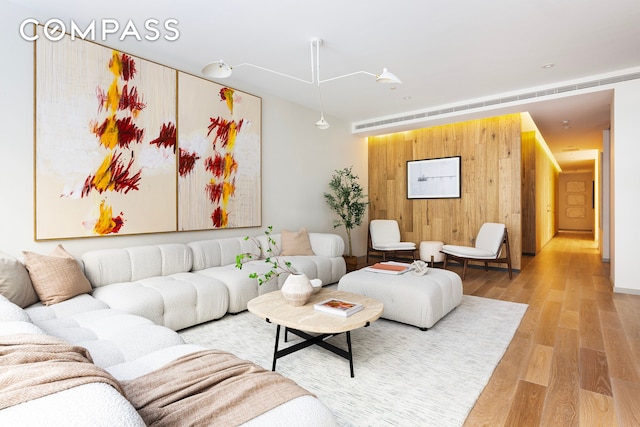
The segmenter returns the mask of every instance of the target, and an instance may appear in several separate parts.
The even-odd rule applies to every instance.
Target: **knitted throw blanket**
[[[93,364],[90,354],[85,348],[72,345],[60,339],[46,335],[21,334],[0,337],[0,409],[2,409],[74,387],[95,382],[101,382],[111,385],[122,394],[121,386],[108,372]]]
[[[184,356],[155,371],[135,379],[121,382],[127,397],[140,414],[148,426],[189,426],[202,425],[235,426],[242,424],[275,407],[297,397],[312,394],[291,380],[226,352],[214,350],[205,350]]]

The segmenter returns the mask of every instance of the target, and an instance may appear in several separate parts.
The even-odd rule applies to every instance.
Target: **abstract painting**
[[[261,226],[261,98],[188,74],[178,72],[178,135],[179,157],[178,198],[178,231],[184,231]]]
[[[51,41],[41,36],[36,43],[36,87],[35,180],[36,240],[175,231],[177,222],[176,99],[176,70],[80,39],[71,40],[68,35],[59,41]]]

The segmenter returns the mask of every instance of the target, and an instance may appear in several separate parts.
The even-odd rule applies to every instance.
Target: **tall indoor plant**
[[[355,268],[356,258],[353,254],[351,232],[353,228],[361,225],[368,203],[365,199],[364,189],[359,182],[359,177],[352,172],[352,166],[340,170],[336,170],[329,183],[330,192],[324,193],[324,197],[329,206],[339,217],[333,224],[334,228],[341,226],[345,226],[348,245],[347,253],[344,257],[351,270]]]

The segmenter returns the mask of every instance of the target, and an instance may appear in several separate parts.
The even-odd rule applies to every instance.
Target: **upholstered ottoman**
[[[415,275],[411,272],[397,275],[373,272],[362,269],[348,273],[339,280],[338,289],[367,296],[383,302],[384,306],[382,318],[412,325],[424,330],[432,327],[435,323],[460,304],[463,292],[462,281],[459,275],[454,272],[447,270],[430,268],[424,276]]]

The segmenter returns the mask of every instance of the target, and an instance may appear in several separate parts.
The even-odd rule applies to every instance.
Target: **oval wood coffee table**
[[[366,326],[379,319],[383,311],[383,303],[371,298],[349,292],[330,289],[322,289],[313,295],[304,306],[294,307],[285,301],[280,291],[271,292],[257,297],[248,302],[248,310],[255,315],[277,325],[272,370],[275,371],[277,359],[315,344],[344,358],[349,360],[351,377],[354,377],[353,356],[350,331]],[[347,317],[323,312],[314,309],[314,304],[331,298],[339,299],[363,305],[363,309]],[[287,333],[290,332],[304,339],[304,341],[280,350],[278,348],[281,325],[285,327],[285,343],[287,339]],[[328,338],[345,332],[348,350],[343,349],[325,341]]]

